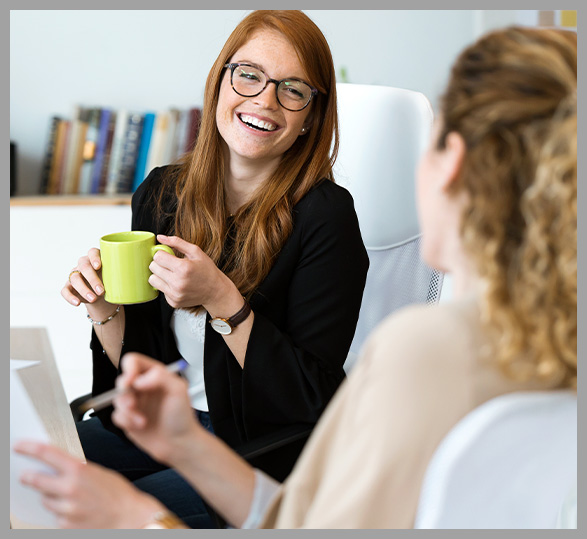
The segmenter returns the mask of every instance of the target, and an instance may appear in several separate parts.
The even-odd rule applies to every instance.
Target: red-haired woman
[[[104,321],[117,309],[116,316],[92,333],[94,395],[112,388],[120,370],[119,359],[128,351],[140,351],[168,364],[183,356],[190,364],[191,402],[202,424],[233,448],[291,425],[313,426],[343,379],[343,365],[353,337],[361,303],[368,263],[350,193],[334,183],[332,168],[338,145],[335,74],[329,46],[317,26],[300,11],[256,11],[248,15],[231,34],[207,77],[200,132],[194,149],[179,163],[152,170],[132,198],[132,229],[154,231],[159,242],[173,248],[178,257],[159,251],[151,266],[150,283],[162,292],[156,301],[138,305],[115,306],[104,301],[99,249],[92,249],[78,263],[61,293],[73,305],[84,303],[92,321]],[[195,528],[211,524],[197,493],[175,472],[161,465],[128,441],[111,423],[111,407],[77,424],[86,458],[119,471],[143,490],[153,494]],[[303,446],[303,440],[296,445],[257,460],[255,464],[276,479],[285,479]]]

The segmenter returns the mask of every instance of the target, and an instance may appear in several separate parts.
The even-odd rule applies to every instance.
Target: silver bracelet
[[[119,313],[121,306],[120,304],[116,309],[110,316],[105,319],[101,321],[97,321],[92,319],[88,313],[87,317],[90,322],[94,325],[100,326],[105,324],[110,321]]]

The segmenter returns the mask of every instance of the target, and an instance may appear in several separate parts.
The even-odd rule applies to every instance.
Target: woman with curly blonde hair
[[[144,355],[127,355],[119,385],[130,390],[116,399],[113,420],[139,445],[184,475],[232,525],[241,527],[312,528],[413,528],[421,485],[428,463],[439,443],[460,419],[487,400],[515,391],[576,388],[577,287],[576,34],[562,31],[513,27],[488,34],[466,49],[456,60],[440,109],[430,146],[421,160],[417,181],[417,198],[423,234],[423,256],[429,264],[453,275],[454,299],[436,306],[411,306],[385,320],[370,338],[356,367],[332,400],[285,484],[279,485],[258,470],[254,470],[191,418],[184,382]],[[91,479],[93,500],[110,487],[106,474],[96,467],[84,469],[52,447],[25,443],[20,450],[54,465],[65,477],[29,476],[26,482],[43,492],[68,525],[143,527],[151,515],[164,509],[159,503],[120,484],[118,499],[134,506],[133,520],[116,510],[115,504],[103,504],[99,519],[88,520],[72,493],[84,492],[80,485]],[[142,404],[144,395],[160,405],[148,408]],[[65,482],[71,487],[64,495],[62,487]]]

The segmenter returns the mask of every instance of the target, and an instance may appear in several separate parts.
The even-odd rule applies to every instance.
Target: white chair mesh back
[[[429,464],[422,486],[415,527],[430,529],[551,529],[556,527],[561,504],[577,481],[577,397],[572,391],[554,391],[513,393],[495,398],[480,406],[462,419],[448,434],[439,446]]]
[[[420,254],[421,235],[398,245],[383,249],[367,249],[370,262],[357,328],[351,347],[351,353],[345,364],[345,370],[350,371],[367,337],[380,322],[390,314],[400,308],[412,304],[437,303],[439,298],[442,286],[443,275],[436,270],[430,268],[422,260]]]

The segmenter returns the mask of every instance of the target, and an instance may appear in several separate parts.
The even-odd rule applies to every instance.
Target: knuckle
[[[62,494],[65,497],[70,499],[75,497],[77,494],[77,489],[73,481],[68,481],[63,485],[63,489]]]
[[[184,259],[181,262],[178,266],[177,271],[178,277],[183,280],[184,280],[189,276],[190,268],[189,262]]]
[[[170,294],[168,294],[170,293],[166,294],[166,299],[169,305],[174,308],[178,308],[179,306],[178,304]]]

